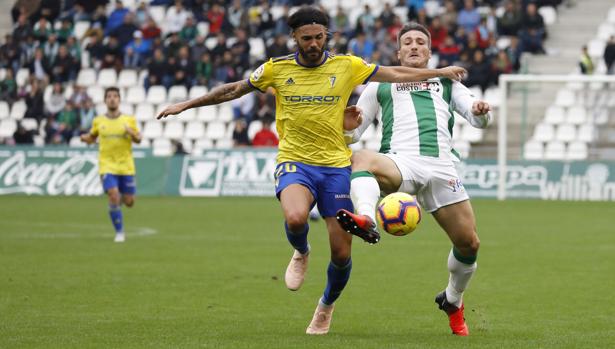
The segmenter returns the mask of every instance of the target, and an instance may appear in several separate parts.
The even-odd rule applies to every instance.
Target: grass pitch
[[[280,206],[274,198],[138,198],[136,207],[124,211],[127,240],[125,244],[114,244],[112,228],[106,213],[106,198],[0,196],[0,348],[446,348],[615,348],[612,315],[615,311],[615,229],[611,220],[615,211],[612,203],[473,200],[481,243],[478,269],[465,296],[467,321],[472,335],[465,339],[450,335],[446,318],[433,302],[434,295],[445,287],[448,275],[445,263],[451,244],[431,217],[425,219],[412,235],[405,237],[384,236],[378,245],[370,246],[355,238],[351,281],[337,303],[330,335],[315,338],[303,334],[325,285],[325,273],[329,255],[324,222],[311,223],[310,240],[313,250],[306,282],[299,292],[286,291],[282,277],[292,251],[284,236]]]

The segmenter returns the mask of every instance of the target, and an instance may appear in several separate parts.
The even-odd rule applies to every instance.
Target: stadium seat
[[[538,141],[528,141],[524,146],[524,158],[528,160],[540,160],[543,158],[544,154],[544,150],[543,143]]]
[[[143,138],[140,143],[133,143],[133,148],[142,149],[147,149],[151,147],[151,141],[148,139]]]
[[[205,150],[213,148],[213,141],[210,139],[204,138],[200,138],[195,141],[193,149],[195,151],[200,149],[201,150],[205,149]]]
[[[260,60],[264,60],[266,57],[266,51],[265,44],[262,38],[258,37],[254,38],[250,38],[249,40],[250,48],[250,56],[258,61]]]
[[[501,92],[499,88],[497,87],[489,87],[485,92],[483,96],[483,100],[490,104],[491,107],[499,107],[499,106],[501,102]]]
[[[18,86],[25,86],[29,77],[29,70],[26,68],[20,68],[15,76],[15,80]]]
[[[225,122],[229,122],[233,120],[234,116],[232,106],[230,102],[226,102],[221,104],[220,103],[217,116],[217,120]]]
[[[25,129],[29,131],[34,131],[38,129],[38,124],[37,120],[30,118],[23,118],[20,123],[24,128]]]
[[[206,46],[208,50],[213,50],[217,44],[217,38],[215,37],[210,37],[205,40],[205,46]]]
[[[582,106],[577,106],[579,105],[568,108],[566,115],[566,122],[570,124],[576,125],[580,125],[585,123],[586,121],[587,123],[586,109]]]
[[[562,124],[557,127],[557,129],[555,133],[555,140],[565,142],[570,142],[576,139],[577,138],[576,129],[574,125],[568,124]]]
[[[611,24],[615,25],[615,6],[611,7],[608,13],[607,17],[607,21]]]
[[[549,124],[554,125],[560,124],[560,123],[564,122],[565,118],[565,113],[564,108],[558,106],[552,105],[547,108],[544,121]]]
[[[248,127],[248,136],[250,140],[254,140],[253,139],[257,132],[261,130],[262,128],[262,121],[258,120],[255,120],[251,122]]]
[[[571,160],[586,160],[588,157],[588,148],[586,142],[576,141],[571,143],[570,143],[567,150],[566,159]]]
[[[592,115],[594,123],[597,125],[604,125],[608,123],[609,121],[609,109],[604,108],[597,111]]]
[[[270,7],[272,17],[274,21],[275,21],[283,16],[285,11],[284,6],[277,5]],[[321,2],[322,7],[323,6],[329,11],[333,10],[333,8],[327,8],[327,5],[331,5],[327,2]]]
[[[227,138],[224,138],[216,140],[215,144],[215,148],[220,149],[228,149],[233,148],[234,143],[232,139]]]
[[[225,123],[219,121],[215,121],[210,123],[209,123],[207,127],[205,137],[212,140],[216,140],[224,138],[226,135],[226,127]]]
[[[574,91],[567,89],[560,89],[557,94],[556,98],[555,103],[556,106],[565,107],[570,107],[574,105],[576,100]]]
[[[611,35],[615,35],[615,24],[606,23],[602,23],[599,27],[597,31],[597,38],[606,41],[610,38]]]
[[[69,86],[65,86],[64,91],[64,98],[66,98],[68,100],[73,95],[74,91],[74,89],[72,85],[67,85]]]
[[[163,134],[163,137],[166,138],[171,139],[178,140],[184,137],[184,126],[182,122],[178,121],[169,121],[171,122],[166,123]]]
[[[179,141],[182,145],[184,149],[187,153],[192,153],[194,147],[193,145],[193,141],[189,139],[185,139],[185,138]]]
[[[27,109],[27,106],[24,100],[20,100],[14,103],[13,103],[10,114],[10,118],[14,120],[19,120],[23,119],[24,116]]]
[[[0,101],[0,119],[4,119],[9,118],[10,114],[10,109],[8,103],[5,101]]]
[[[593,125],[585,124],[584,125],[580,125],[579,128],[577,135],[577,139],[580,141],[586,142],[590,142],[594,141],[595,128]]]
[[[543,6],[538,9],[538,13],[543,17],[544,24],[548,26],[550,26],[556,23],[557,19],[557,13],[555,8],[551,6]]]
[[[78,40],[82,40],[83,39],[85,34],[90,27],[90,22],[88,21],[77,21],[74,26],[74,35]]]
[[[128,88],[127,94],[125,100],[129,103],[138,104],[143,103],[146,99],[146,93],[144,88],[140,86],[133,86]]]
[[[166,13],[165,8],[164,6],[150,6],[149,9],[149,13],[152,18],[155,22],[159,24],[159,25],[164,22],[165,17]]]
[[[120,104],[119,109],[122,114],[134,116],[135,109],[134,108],[132,104],[123,102],[123,103]]]
[[[72,147],[85,147],[86,145],[86,143],[82,142],[80,138],[81,137],[75,136],[71,137],[71,138],[69,142],[69,146]]]
[[[151,86],[147,92],[147,94],[146,101],[151,104],[155,104],[157,105],[163,103],[165,103],[167,99],[167,93],[165,87],[160,85],[155,85],[157,86]]]
[[[138,76],[137,86],[144,86],[145,80],[147,77],[149,73],[147,69],[142,69],[144,70],[139,71]]]
[[[135,116],[138,121],[153,121],[155,116],[155,112],[154,108],[151,104],[145,103],[141,103],[137,105],[135,112]]]
[[[3,81],[6,75],[6,68],[0,68],[0,82],[2,79]]]
[[[188,96],[188,92],[185,86],[181,85],[174,85],[176,86],[172,86],[169,90],[168,97],[168,101],[172,102],[173,103],[184,101],[186,100]]]
[[[0,121],[0,139],[5,139],[12,138],[13,135],[17,128],[17,124],[16,120],[9,119],[5,119]]]
[[[564,143],[560,141],[552,141],[548,142],[545,149],[544,158],[548,160],[561,160],[565,159],[566,155],[566,147]]]
[[[85,68],[80,70],[77,79],[77,85],[84,86],[91,86],[96,80],[96,72],[94,69],[86,68]]]
[[[102,86],[96,85],[85,85],[83,86],[88,86],[87,89],[87,93],[91,98],[93,102],[93,103],[97,104],[105,102],[104,101],[104,89]]]
[[[497,39],[496,44],[497,48],[501,50],[505,50],[510,46],[511,40],[509,37],[504,36]]]
[[[210,27],[208,22],[202,21],[197,23],[197,30],[200,36],[206,37],[209,33],[209,29]]]
[[[96,114],[99,115],[105,114],[107,112],[107,108],[105,104],[103,103],[99,103],[95,105]]]
[[[117,75],[115,69],[111,68],[107,68],[105,69],[101,69],[98,78],[98,84],[104,87],[108,87],[115,86],[117,83]]]
[[[185,129],[184,136],[185,138],[193,140],[197,140],[203,138],[205,135],[205,126],[203,122],[199,121],[192,121],[188,122]]]
[[[163,132],[163,124],[157,121],[154,120],[146,122],[142,132],[143,138],[150,139],[157,139],[161,137]]]
[[[157,139],[153,140],[152,145],[152,152],[154,156],[171,156],[173,153],[173,147],[170,140],[163,138],[159,138],[161,139]]]
[[[595,38],[590,41],[588,45],[588,53],[592,58],[597,59],[601,59],[605,49],[606,44],[605,40],[599,39],[600,38]]]
[[[195,98],[200,97],[208,92],[208,91],[207,87],[198,85],[194,86],[190,89],[188,98],[190,99],[194,99]]]
[[[197,116],[197,109],[194,108],[183,111],[181,114],[177,115],[178,120],[180,120],[184,122],[195,120],[196,120]]]
[[[121,88],[129,88],[133,86],[137,86],[138,82],[138,76],[137,71],[130,69],[125,69],[120,72],[120,73],[118,77],[117,86]]]
[[[534,131],[534,135],[533,139],[537,141],[546,142],[553,140],[555,136],[554,126],[549,124],[544,123],[541,123],[537,124]]]
[[[44,135],[39,135],[41,134],[37,135],[36,135],[33,137],[34,145],[38,147],[41,147],[45,145],[45,142]]]

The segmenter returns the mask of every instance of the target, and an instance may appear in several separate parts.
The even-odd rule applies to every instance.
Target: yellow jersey
[[[279,150],[276,162],[295,161],[317,166],[340,167],[350,166],[351,151],[344,141],[343,126],[343,113],[353,89],[358,85],[367,83],[378,69],[377,65],[367,63],[359,57],[348,55],[335,55],[325,52],[323,60],[319,65],[312,67],[302,66],[298,60],[298,53],[271,59],[252,72],[248,80],[250,85],[262,92],[272,86],[276,92],[276,126],[279,136]]]
[[[99,138],[99,174],[131,175],[135,175],[135,169],[134,160],[132,154],[132,140],[130,135],[126,132],[125,127],[127,126],[138,132],[136,121],[134,117],[122,114],[118,117],[113,119],[103,115],[98,116],[94,118],[90,134]]]

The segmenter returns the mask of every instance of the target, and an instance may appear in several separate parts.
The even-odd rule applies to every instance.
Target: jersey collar
[[[324,51],[324,57],[322,61],[318,64],[314,66],[307,66],[302,64],[299,60],[299,51],[296,51],[295,54],[295,60],[297,64],[303,67],[310,68],[315,68],[320,66],[324,64],[328,58],[329,55],[328,51]]]

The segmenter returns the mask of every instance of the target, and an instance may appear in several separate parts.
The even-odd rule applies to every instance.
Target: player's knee
[[[340,266],[345,266],[350,258],[351,256],[350,249],[343,249],[345,248],[339,249],[333,248],[331,251],[331,261],[337,265]]]
[[[124,203],[126,207],[133,207],[135,202],[133,198],[126,198],[126,196],[123,200]]]
[[[352,170],[355,171],[369,170],[370,166],[369,153],[363,150],[360,150],[355,153],[354,152],[351,158],[352,164]]]
[[[307,222],[307,214],[297,211],[298,212],[293,212],[287,213],[286,217],[286,222],[288,226],[291,231],[303,231],[304,227]]]
[[[110,204],[119,205],[120,203],[120,194],[114,191],[110,191],[108,194]]]
[[[477,235],[476,234],[472,234],[471,238],[466,239],[462,242],[461,246],[458,247],[459,250],[466,255],[476,255],[478,252],[480,245],[480,241]]]

